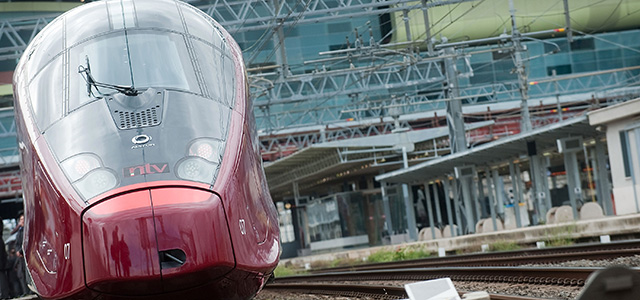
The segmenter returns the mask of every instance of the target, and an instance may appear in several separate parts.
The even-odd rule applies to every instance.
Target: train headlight
[[[223,148],[223,142],[215,139],[205,138],[200,138],[202,139],[197,139],[191,142],[188,151],[188,156],[193,157],[200,157],[208,161],[215,163],[219,163]]]
[[[115,172],[110,169],[104,167],[99,157],[92,153],[83,153],[64,159],[61,163],[62,168],[72,184],[85,201],[102,193],[115,188],[118,184],[118,180]]]
[[[215,177],[218,169],[224,149],[224,144],[221,140],[210,138],[200,138],[192,141],[187,148],[186,156],[177,163],[175,168],[176,176],[182,179],[206,183],[211,183]]]
[[[78,180],[94,169],[101,167],[101,163],[99,159],[95,154],[88,153],[84,153],[69,158],[63,161],[61,164],[68,177],[71,182],[74,182]]]
[[[201,182],[206,183],[211,183],[216,173],[218,164],[206,160],[199,157],[188,157],[179,161],[176,168],[176,176],[182,179]]]
[[[74,185],[78,191],[85,199],[89,199],[114,188],[118,185],[118,181],[115,173],[109,169],[105,168],[99,168],[91,171],[86,176],[74,183]]]

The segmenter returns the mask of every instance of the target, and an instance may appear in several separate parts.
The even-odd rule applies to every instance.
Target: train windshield
[[[55,62],[68,70],[69,81],[67,106],[50,118],[61,118],[55,121],[39,122],[43,134],[68,178],[84,200],[89,201],[101,193],[121,186],[154,181],[183,180],[211,184],[215,182],[225,149],[235,96],[237,64],[229,52],[203,41],[177,33],[146,30],[131,30],[109,33],[78,44],[69,49],[69,60],[66,64],[60,59]],[[141,93],[134,96],[105,87],[89,85],[80,71],[88,66],[95,81],[107,84],[134,88]],[[55,68],[46,68],[37,78],[44,80],[54,78]],[[194,65],[207,71],[196,71]],[[49,98],[43,96],[38,98],[46,102]],[[88,84],[94,93],[88,92]]]
[[[183,36],[179,34],[164,33],[155,33],[151,31],[130,31],[116,33],[97,38],[72,48],[70,58],[72,77],[76,79],[71,81],[71,93],[69,109],[73,110],[94,99],[88,91],[86,82],[78,72],[78,68],[87,66],[86,61],[90,61],[91,74],[96,81],[109,84],[123,86],[132,86],[139,90],[143,90],[150,87],[172,89],[198,93],[199,89],[196,83],[195,75],[188,54]],[[107,88],[97,88],[93,94],[109,94],[115,92]]]

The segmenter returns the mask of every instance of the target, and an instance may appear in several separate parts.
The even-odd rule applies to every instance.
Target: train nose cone
[[[165,292],[180,290],[205,284],[223,276],[234,268],[235,262],[229,231],[221,199],[216,195],[208,191],[193,189],[168,187],[150,190],[154,209],[158,248],[161,253],[161,270],[163,281],[163,287]],[[184,260],[179,255],[184,254]]]
[[[216,195],[204,190],[178,187],[168,187],[136,191],[118,196],[100,203],[87,210],[83,215],[83,252],[85,264],[86,285],[95,291],[112,294],[132,296],[156,294],[190,288],[210,282],[224,275],[235,266],[229,233],[221,200]]]

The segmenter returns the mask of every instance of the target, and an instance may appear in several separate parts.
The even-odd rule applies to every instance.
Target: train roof
[[[232,56],[231,47],[226,47],[230,41],[221,26],[208,15],[194,7],[184,2],[173,0],[112,0],[92,2],[69,11],[58,17],[43,29],[26,50],[21,63],[36,64],[35,68],[38,69],[59,55],[66,49],[73,47],[93,38],[126,29],[133,30],[151,30],[177,33],[189,36],[203,41],[226,52]]]

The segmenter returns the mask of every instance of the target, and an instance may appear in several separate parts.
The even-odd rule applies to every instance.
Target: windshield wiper
[[[91,73],[90,65],[88,56],[86,56],[86,68],[83,64],[78,66],[78,71],[82,76],[86,82],[87,86],[87,92],[89,97],[103,97],[103,93],[97,87],[112,89],[127,96],[136,96],[141,93],[132,86],[126,86],[110,84],[99,82],[95,80]],[[99,96],[94,96],[92,86],[98,92]]]

